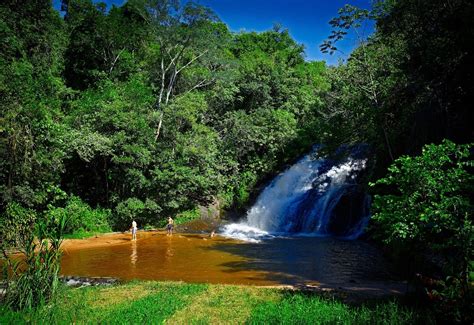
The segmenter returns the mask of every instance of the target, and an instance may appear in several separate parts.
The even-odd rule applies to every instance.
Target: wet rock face
[[[368,199],[367,195],[361,188],[356,188],[355,190],[349,191],[343,194],[333,211],[332,215],[327,226],[328,233],[340,236],[345,236],[350,234],[354,228],[356,228],[360,223],[369,213],[367,201]]]
[[[201,234],[210,233],[218,229],[222,223],[222,221],[218,219],[198,219],[176,226],[176,232],[186,233]]]

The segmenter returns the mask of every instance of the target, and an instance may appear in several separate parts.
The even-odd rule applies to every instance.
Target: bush
[[[239,183],[236,189],[236,196],[235,200],[238,207],[243,207],[248,201],[250,197],[250,191],[255,185],[257,181],[257,177],[255,173],[249,171],[245,171],[247,172],[242,173],[239,180]]]
[[[176,225],[182,224],[196,219],[200,218],[200,212],[199,208],[196,207],[196,208],[178,213],[175,218],[174,221]]]
[[[65,231],[66,233],[87,232],[107,232],[112,231],[109,222],[111,213],[110,210],[101,208],[92,209],[89,205],[76,196],[71,196],[67,202],[65,208],[55,208],[56,211],[50,211],[53,213],[63,213],[67,218],[68,222]]]
[[[26,246],[30,239],[37,216],[36,211],[24,207],[16,202],[10,202],[6,207],[5,212],[0,215],[0,226],[1,248],[5,250],[9,248],[20,247]]]
[[[113,220],[115,228],[124,230],[129,228],[133,219],[140,225],[153,224],[158,224],[158,215],[161,211],[161,208],[153,201],[147,199],[145,202],[137,198],[131,198],[119,203],[115,209],[116,213]]]
[[[373,228],[375,235],[389,245],[396,243],[405,247],[407,252],[414,254],[426,251],[443,258],[443,274],[447,279],[440,293],[442,304],[450,305],[451,318],[461,321],[461,314],[453,306],[461,308],[464,303],[470,304],[463,299],[469,297],[469,273],[474,249],[474,225],[472,217],[472,203],[470,199],[474,179],[469,170],[473,165],[470,152],[472,145],[458,145],[446,140],[441,145],[428,145],[424,147],[421,155],[416,157],[402,156],[390,166],[388,175],[374,183],[391,187],[392,194],[376,195],[374,201]],[[446,310],[441,305],[439,310]]]

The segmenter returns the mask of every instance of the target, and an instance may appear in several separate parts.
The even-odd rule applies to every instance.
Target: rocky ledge
[[[60,278],[62,282],[71,287],[76,287],[99,286],[101,285],[106,286],[113,285],[119,283],[119,280],[115,278],[107,277],[90,277],[70,276],[62,276]]]

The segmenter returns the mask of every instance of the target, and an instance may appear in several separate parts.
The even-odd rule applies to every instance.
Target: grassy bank
[[[268,288],[198,284],[191,284],[164,282],[134,282],[111,287],[94,287],[74,289],[64,288],[55,301],[35,311],[23,312],[15,312],[0,306],[0,324],[37,323],[161,323],[179,324],[186,323],[206,324],[210,323],[217,324],[271,324],[275,323],[294,324],[319,324],[323,323],[352,324],[411,324],[421,322],[423,315],[392,302],[383,302],[373,305],[355,307],[346,305],[331,298],[310,294]]]
[[[83,239],[92,237],[108,233],[110,233],[110,231],[98,232],[100,231],[86,231],[78,230],[80,231],[76,231],[70,234],[66,234],[64,235],[64,239]]]

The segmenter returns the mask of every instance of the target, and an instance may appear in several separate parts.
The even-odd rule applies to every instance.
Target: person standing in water
[[[168,223],[166,229],[167,227],[167,235],[172,235],[173,230],[174,226],[174,222],[172,218],[170,216],[168,219]]]
[[[136,240],[137,226],[137,224],[134,219],[132,222],[131,232],[132,230],[132,240]]]

